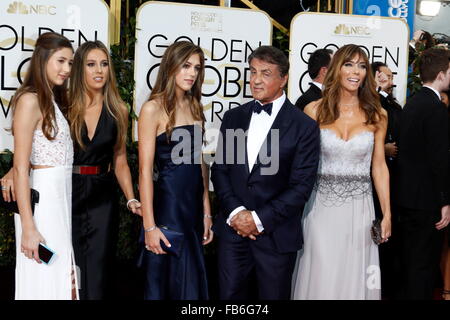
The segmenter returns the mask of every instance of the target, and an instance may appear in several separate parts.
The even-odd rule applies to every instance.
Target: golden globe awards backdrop
[[[137,14],[135,65],[135,79],[136,83],[134,105],[135,110],[138,114],[142,104],[148,100],[152,87],[155,82],[161,59],[166,48],[174,42],[185,40],[190,41],[198,45],[203,49],[206,59],[205,79],[202,90],[202,100],[206,122],[206,144],[204,152],[211,152],[215,150],[218,132],[224,112],[252,99],[249,84],[249,72],[247,58],[258,46],[271,44],[272,32],[272,25],[268,15],[261,11],[172,3],[151,1],[141,6]],[[135,126],[135,138],[137,136]]]
[[[307,64],[310,54],[318,48],[329,48],[334,52],[343,45],[353,43],[361,46],[368,55],[370,63],[377,61],[385,62],[393,72],[395,86],[394,95],[403,107],[406,99],[408,65],[408,49],[409,33],[408,26],[402,18],[393,18],[320,13],[300,13],[294,17],[291,23],[290,38],[290,73],[288,87],[289,99],[294,103],[302,93],[308,89],[310,80],[307,70]]]
[[[108,7],[104,1],[100,0],[23,0],[19,1],[9,0],[0,0],[0,151],[6,148],[13,150],[13,138],[5,129],[11,127],[11,113],[10,102],[11,98],[24,79],[34,47],[35,41],[40,34],[51,31],[61,33],[72,42],[74,49],[87,40],[100,40],[108,46],[108,33],[109,11]]]

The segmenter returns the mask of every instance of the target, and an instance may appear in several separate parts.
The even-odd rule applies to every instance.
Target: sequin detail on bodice
[[[337,205],[350,200],[356,196],[371,193],[371,183],[370,172],[372,156],[374,144],[374,134],[370,131],[363,131],[355,135],[348,140],[344,140],[338,137],[334,131],[330,129],[321,129],[321,151],[317,181],[314,188],[320,196],[320,200],[327,205]]]
[[[34,131],[30,159],[31,164],[36,165],[55,166],[71,166],[73,162],[73,143],[71,138],[69,125],[56,103],[53,103],[55,111],[56,125],[55,125],[57,133],[53,140],[48,140],[45,136],[40,128]]]

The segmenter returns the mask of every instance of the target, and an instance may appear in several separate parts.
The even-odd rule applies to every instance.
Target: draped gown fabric
[[[72,174],[73,186],[73,195],[72,199],[73,243],[76,261],[80,270],[80,299],[85,300],[95,300],[108,298],[109,287],[114,280],[111,276],[113,269],[118,230],[118,198],[116,193],[117,185],[114,170],[108,172],[94,175]],[[85,150],[75,145],[74,165],[105,166],[112,165],[117,136],[117,126],[116,121],[104,106],[103,106],[93,138],[89,140],[86,127],[82,129],[82,138],[85,145]]]
[[[184,242],[181,254],[179,258],[173,255],[156,255],[144,248],[143,231],[141,235],[142,254],[139,263],[143,267],[145,274],[145,300],[161,300],[165,299],[178,300],[201,300],[208,299],[206,272],[203,253],[202,239],[203,233],[203,186],[201,166],[202,128],[196,125],[176,126],[172,133],[170,142],[168,144],[166,132],[161,134],[156,138],[155,164],[158,171],[158,177],[154,184],[154,216],[156,224],[180,232],[184,233]]]
[[[332,129],[321,129],[321,153],[317,180],[312,194],[304,209],[303,220],[304,248],[298,252],[297,263],[298,271],[294,271],[293,299],[357,300],[380,299],[380,276],[378,248],[371,239],[370,228],[375,217],[370,174],[371,161],[374,143],[374,133],[369,131],[360,132],[346,141],[338,137]]]
[[[15,300],[71,300],[73,288],[76,292],[76,298],[78,298],[78,284],[71,239],[71,177],[73,157],[73,147],[68,124],[58,106],[54,103],[57,133],[54,140],[48,140],[40,129],[34,130],[30,162],[34,165],[51,166],[47,168],[35,169],[30,171],[30,186],[39,192],[39,203],[36,204],[33,218],[37,229],[45,240],[46,246],[56,253],[49,265],[43,263],[39,264],[34,260],[29,259],[21,252],[22,228],[20,215],[15,213],[16,259],[15,282]],[[72,281],[75,280],[74,287]]]

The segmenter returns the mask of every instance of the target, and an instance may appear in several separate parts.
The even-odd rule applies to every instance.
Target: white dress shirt
[[[319,89],[323,91],[323,84],[320,83],[315,81],[312,81],[312,84],[316,85]]]
[[[381,95],[386,98],[387,98],[389,94],[386,92],[382,90],[380,90],[379,93]]]
[[[248,129],[247,148],[247,157],[249,168],[249,172],[251,172],[255,163],[256,163],[257,157],[263,143],[277,115],[286,99],[284,91],[280,97],[273,101],[272,112],[270,116],[266,111],[262,111],[258,114],[253,112]],[[262,232],[264,228],[256,212],[252,210],[252,216],[255,222],[258,232]],[[243,206],[240,206],[231,212],[227,220],[227,224],[229,225],[232,218],[239,212],[247,209]],[[261,104],[259,101],[256,102]]]

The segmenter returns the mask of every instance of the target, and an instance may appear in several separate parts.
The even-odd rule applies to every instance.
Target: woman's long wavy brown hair
[[[57,51],[64,48],[68,48],[74,51],[71,43],[67,38],[57,33],[52,32],[42,33],[36,41],[35,48],[30,61],[30,65],[24,80],[22,84],[15,94],[11,102],[13,115],[18,101],[23,94],[28,93],[36,93],[39,106],[42,116],[42,125],[41,129],[43,133],[48,140],[53,140],[57,133],[55,113],[53,103],[53,99],[55,100],[63,114],[66,115],[68,106],[67,89],[68,79],[61,85],[52,87],[48,79],[46,69],[49,58]]]
[[[338,119],[339,115],[338,105],[340,100],[341,90],[341,79],[340,75],[342,66],[347,62],[351,61],[353,57],[358,57],[362,58],[366,66],[366,75],[364,80],[358,91],[359,105],[365,114],[367,119],[365,125],[375,124],[380,120],[382,116],[378,93],[376,91],[376,85],[374,77],[370,71],[370,64],[366,54],[359,46],[352,44],[348,44],[337,50],[332,59],[324,83],[323,98],[317,109],[317,122],[321,125],[331,124]]]
[[[169,139],[175,125],[175,117],[177,101],[176,92],[176,83],[175,78],[179,71],[191,56],[195,54],[199,54],[201,66],[197,78],[192,87],[185,95],[189,100],[189,104],[194,120],[202,122],[202,128],[204,125],[205,119],[201,102],[201,89],[204,79],[204,64],[205,66],[203,50],[198,46],[188,41],[180,41],[174,43],[167,48],[163,56],[155,84],[148,100],[156,99],[161,101],[161,105],[169,119],[166,128],[166,134]]]
[[[124,103],[119,94],[112,61],[109,53],[105,45],[100,41],[87,41],[80,46],[75,52],[69,91],[69,96],[70,104],[68,112],[68,116],[72,137],[75,143],[81,148],[85,148],[82,137],[82,131],[85,126],[85,119],[84,121],[86,107],[93,101],[93,93],[89,91],[86,83],[85,74],[85,69],[87,57],[91,50],[98,49],[104,52],[107,58],[109,69],[108,78],[103,88],[104,104],[107,110],[116,121],[118,130],[117,135],[117,146],[122,146],[126,140],[128,119],[126,114],[124,114],[122,107]]]

